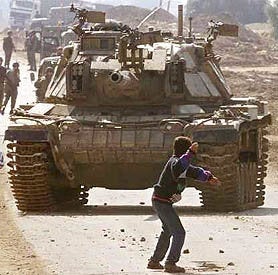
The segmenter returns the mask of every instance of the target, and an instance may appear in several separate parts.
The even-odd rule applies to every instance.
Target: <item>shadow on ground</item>
[[[64,216],[91,216],[120,215],[118,216],[127,215],[132,215],[130,216],[139,215],[154,215],[155,213],[151,206],[147,206],[139,205],[141,206],[123,205],[87,205],[81,208],[75,209],[62,210],[46,213],[38,213],[34,212],[30,213],[22,213],[29,215],[41,215]],[[278,215],[278,208],[264,207],[245,211],[239,212],[228,212],[230,213],[222,212],[210,212],[206,210],[201,207],[187,206],[178,206],[174,208],[176,209],[180,216],[220,216],[218,215],[243,217],[250,216],[274,216]]]

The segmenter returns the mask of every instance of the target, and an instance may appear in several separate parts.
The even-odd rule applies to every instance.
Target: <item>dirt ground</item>
[[[3,176],[4,172],[3,170],[0,174],[1,183],[0,184],[0,274],[17,274],[19,275],[24,274],[28,275],[45,274],[43,265],[41,261],[40,261],[30,245],[23,235],[21,231],[16,224],[14,215],[9,206],[9,202],[4,197],[4,193],[8,192],[6,186],[5,176]]]
[[[4,255],[0,255],[0,274],[51,274],[61,274],[65,275],[80,274],[137,274],[164,274],[160,272],[155,272],[146,270],[146,263],[152,252],[160,230],[160,223],[156,215],[152,211],[150,203],[151,190],[139,191],[124,191],[106,190],[97,188],[90,191],[89,204],[83,209],[78,211],[53,213],[49,215],[23,215],[17,212],[9,192],[5,190],[5,206],[10,209],[7,216],[1,211],[1,218],[5,222],[3,227],[4,235],[1,234],[0,251],[4,251]],[[187,274],[196,275],[228,274],[257,275],[265,274],[276,275],[278,270],[278,248],[277,243],[278,229],[277,225],[278,213],[277,195],[278,191],[274,171],[271,171],[266,180],[267,187],[266,204],[258,209],[236,213],[216,214],[203,212],[199,207],[198,194],[193,188],[185,191],[182,202],[178,204],[177,208],[187,232],[187,238],[180,264],[186,267]],[[10,223],[16,223],[11,228]],[[12,235],[12,240],[6,238]],[[1,180],[6,178],[2,175]]]
[[[150,272],[145,268],[147,260],[151,254],[160,230],[160,222],[151,210],[150,201],[151,190],[137,191],[112,191],[101,189],[90,190],[89,205],[81,211],[62,213],[56,213],[49,215],[26,215],[17,211],[7,183],[7,175],[3,169],[0,173],[0,274],[36,274],[69,274],[160,274],[160,272]],[[278,163],[277,159],[278,147],[277,117],[278,111],[278,68],[275,63],[260,63],[260,67],[253,67],[254,62],[250,61],[247,54],[244,68],[235,65],[225,64],[224,73],[231,87],[233,93],[237,96],[256,96],[261,99],[269,101],[269,108],[273,115],[273,125],[269,128],[270,154],[268,176],[266,180],[266,202],[264,206],[256,209],[239,213],[215,214],[207,214],[199,208],[198,194],[195,190],[187,189],[182,201],[178,206],[182,220],[187,232],[187,239],[184,249],[189,249],[182,255],[180,264],[187,267],[187,274],[234,274],[247,275],[278,274],[278,190],[277,175]],[[32,89],[23,53],[18,52],[13,60],[19,60],[22,66],[22,80],[19,97],[19,103],[24,103],[33,99]],[[8,116],[0,117],[0,137],[2,142],[3,134],[8,122]]]
[[[0,275],[9,274],[22,275],[20,274],[29,275],[46,274],[44,270],[47,269],[33,250],[32,246],[25,237],[22,229],[18,227],[16,220],[19,213],[15,211],[13,199],[7,183],[7,169],[5,166],[0,172]],[[26,91],[26,93],[20,94],[18,98],[18,104],[29,102],[31,102],[34,97],[30,91],[30,86],[25,59],[25,54],[19,52],[13,56],[13,61],[20,61],[22,71],[26,72],[21,76],[22,81],[22,85],[19,91]],[[5,146],[3,143],[3,135],[8,123],[8,115],[2,116],[1,114],[0,119],[0,149],[5,152]],[[1,50],[0,51],[0,56],[4,56]],[[2,46],[2,39],[0,39],[0,43]]]

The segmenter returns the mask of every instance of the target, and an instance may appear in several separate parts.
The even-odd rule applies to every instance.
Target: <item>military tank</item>
[[[178,135],[187,135],[199,143],[199,151],[194,162],[211,170],[222,181],[222,186],[218,188],[208,186],[192,180],[186,184],[199,190],[201,204],[206,209],[216,211],[236,211],[258,207],[264,203],[264,179],[266,175],[268,142],[266,138],[267,128],[271,121],[266,102],[251,98],[234,98],[220,68],[220,58],[213,51],[213,42],[218,35],[236,36],[238,31],[237,26],[211,21],[208,37],[201,39],[194,38],[191,29],[187,37],[183,35],[183,22],[182,7],[179,8],[179,31],[177,37],[164,37],[159,30],[143,33],[117,23],[105,24],[105,13],[73,9],[79,18],[79,24],[72,29],[79,35],[79,40],[64,48],[62,57],[55,69],[55,73],[47,91],[44,102],[35,104],[32,108],[18,110],[11,117],[11,122],[4,136],[8,142],[9,172],[9,180],[18,209],[24,211],[50,211],[62,205],[85,205],[88,201],[88,189],[95,187],[104,187],[110,189],[143,189],[151,187],[156,181],[162,167],[171,153],[172,140]],[[86,30],[82,27],[85,22],[94,23],[92,29]]]

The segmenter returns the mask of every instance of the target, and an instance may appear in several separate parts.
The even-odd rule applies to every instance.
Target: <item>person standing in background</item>
[[[0,57],[0,109],[2,106],[4,95],[4,83],[6,76],[6,69],[3,65],[2,67],[3,59],[4,58]]]
[[[30,59],[30,53],[31,45],[30,36],[28,32],[26,34],[25,42],[24,44],[27,55],[28,65],[29,65],[31,64]]]
[[[30,69],[31,71],[35,71],[37,70],[36,65],[36,58],[35,56],[38,45],[38,39],[35,32],[31,32],[29,35],[29,44],[30,42],[29,55]]]
[[[6,74],[5,87],[5,98],[4,103],[1,109],[1,114],[4,114],[5,108],[10,98],[11,100],[11,107],[10,114],[12,114],[15,106],[18,93],[17,87],[18,88],[20,82],[20,78],[19,63],[15,62],[14,64],[13,62],[13,69],[8,71]]]
[[[4,37],[3,42],[3,49],[5,53],[5,67],[8,68],[9,68],[11,58],[13,50],[14,51],[16,51],[14,43],[12,37],[12,31],[8,31],[7,33],[7,37]]]

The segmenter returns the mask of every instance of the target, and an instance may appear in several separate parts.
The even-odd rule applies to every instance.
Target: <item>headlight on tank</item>
[[[75,93],[79,93],[82,92],[82,88],[84,69],[84,63],[82,62],[77,62],[75,63],[71,63],[70,66],[67,67],[67,86],[71,92]]]
[[[78,66],[74,65],[73,65],[71,69],[72,76],[74,76],[78,75]]]
[[[72,89],[75,90],[77,89],[77,80],[72,80]]]
[[[80,77],[83,73],[83,65],[79,65],[78,68],[78,74]]]

